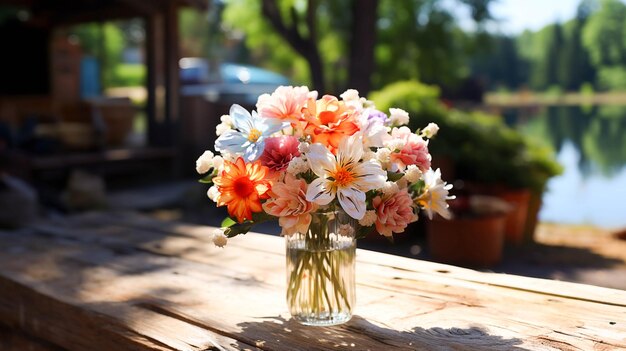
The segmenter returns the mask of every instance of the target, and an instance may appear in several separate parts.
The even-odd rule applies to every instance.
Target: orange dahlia
[[[346,105],[343,101],[339,101],[335,96],[325,95],[317,101],[310,99],[304,112],[307,118],[307,124],[305,128],[305,134],[311,136],[313,143],[320,143],[328,147],[334,155],[336,150],[343,139],[357,132],[360,129],[356,123],[356,111],[351,107]]]
[[[234,163],[224,160],[224,168],[220,175],[213,178],[213,182],[216,186],[219,193],[217,200],[217,205],[220,206],[226,205],[230,216],[237,219],[239,223],[252,219],[252,212],[259,212],[263,211],[260,200],[269,198],[268,192],[271,187],[271,182],[268,176],[269,169],[257,161],[250,163],[245,163],[243,158],[239,157]]]

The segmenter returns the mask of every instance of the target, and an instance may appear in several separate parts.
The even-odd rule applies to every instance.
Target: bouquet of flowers
[[[227,238],[248,232],[255,223],[277,218],[284,236],[306,238],[306,249],[290,255],[288,242],[288,263],[291,269],[287,295],[291,305],[300,300],[300,306],[290,312],[303,315],[306,322],[325,314],[324,324],[334,324],[342,320],[336,315],[345,306],[349,311],[353,293],[341,283],[348,278],[340,271],[354,266],[354,244],[347,251],[335,250],[337,245],[329,243],[346,236],[359,238],[375,231],[389,238],[404,231],[408,224],[417,220],[420,209],[424,210],[430,218],[435,212],[446,218],[450,216],[447,203],[451,186],[442,181],[440,171],[431,169],[431,156],[428,150],[429,139],[437,133],[439,127],[432,123],[415,133],[405,126],[409,121],[409,114],[401,109],[391,108],[388,115],[376,109],[373,103],[359,96],[357,90],[348,90],[338,97],[327,95],[318,98],[318,93],[305,87],[280,87],[272,93],[259,96],[255,111],[249,112],[237,104],[232,106],[229,115],[224,115],[216,129],[218,137],[214,148],[220,155],[207,151],[197,160],[196,170],[205,177],[200,181],[213,184],[208,190],[208,197],[220,206],[227,206],[229,216],[213,237],[213,242],[220,247],[227,243]],[[319,213],[333,214],[320,219]]]

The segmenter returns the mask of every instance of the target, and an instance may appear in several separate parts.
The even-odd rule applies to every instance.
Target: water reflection
[[[548,141],[558,153],[558,159],[564,167],[563,175],[553,178],[548,184],[548,190],[544,196],[544,203],[540,215],[541,220],[561,223],[590,224],[610,228],[626,226],[626,211],[623,202],[626,197],[626,106],[558,106],[543,108],[511,110],[504,112],[506,121],[525,133]]]

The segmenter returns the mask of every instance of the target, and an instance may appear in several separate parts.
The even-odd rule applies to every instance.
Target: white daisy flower
[[[338,149],[336,157],[324,145],[316,143],[311,145],[307,156],[310,168],[318,177],[309,185],[306,196],[307,200],[322,205],[328,205],[336,196],[344,211],[353,218],[360,219],[364,216],[366,209],[365,200],[367,191],[382,187],[387,178],[386,173],[377,161],[373,160],[365,162],[359,162],[363,155],[363,147],[361,135],[356,134],[343,140]]]
[[[416,201],[427,213],[429,218],[432,220],[433,212],[435,212],[447,219],[451,219],[451,213],[449,210],[447,200],[455,199],[455,196],[449,196],[449,191],[452,187],[452,184],[446,184],[441,178],[441,173],[439,169],[435,171],[429,169],[424,175],[425,191]]]

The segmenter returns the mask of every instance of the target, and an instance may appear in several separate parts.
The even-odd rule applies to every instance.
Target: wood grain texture
[[[288,350],[380,350],[384,349],[431,350],[605,350],[626,349],[626,292],[584,285],[499,274],[483,273],[456,267],[360,250],[357,254],[357,297],[356,316],[347,324],[334,327],[304,327],[290,320],[284,300],[285,288],[284,242],[282,238],[252,233],[231,240],[225,249],[215,248],[208,238],[212,228],[160,221],[128,213],[94,213],[37,224],[20,232],[0,232],[0,322],[69,350],[230,350],[235,349]]]

